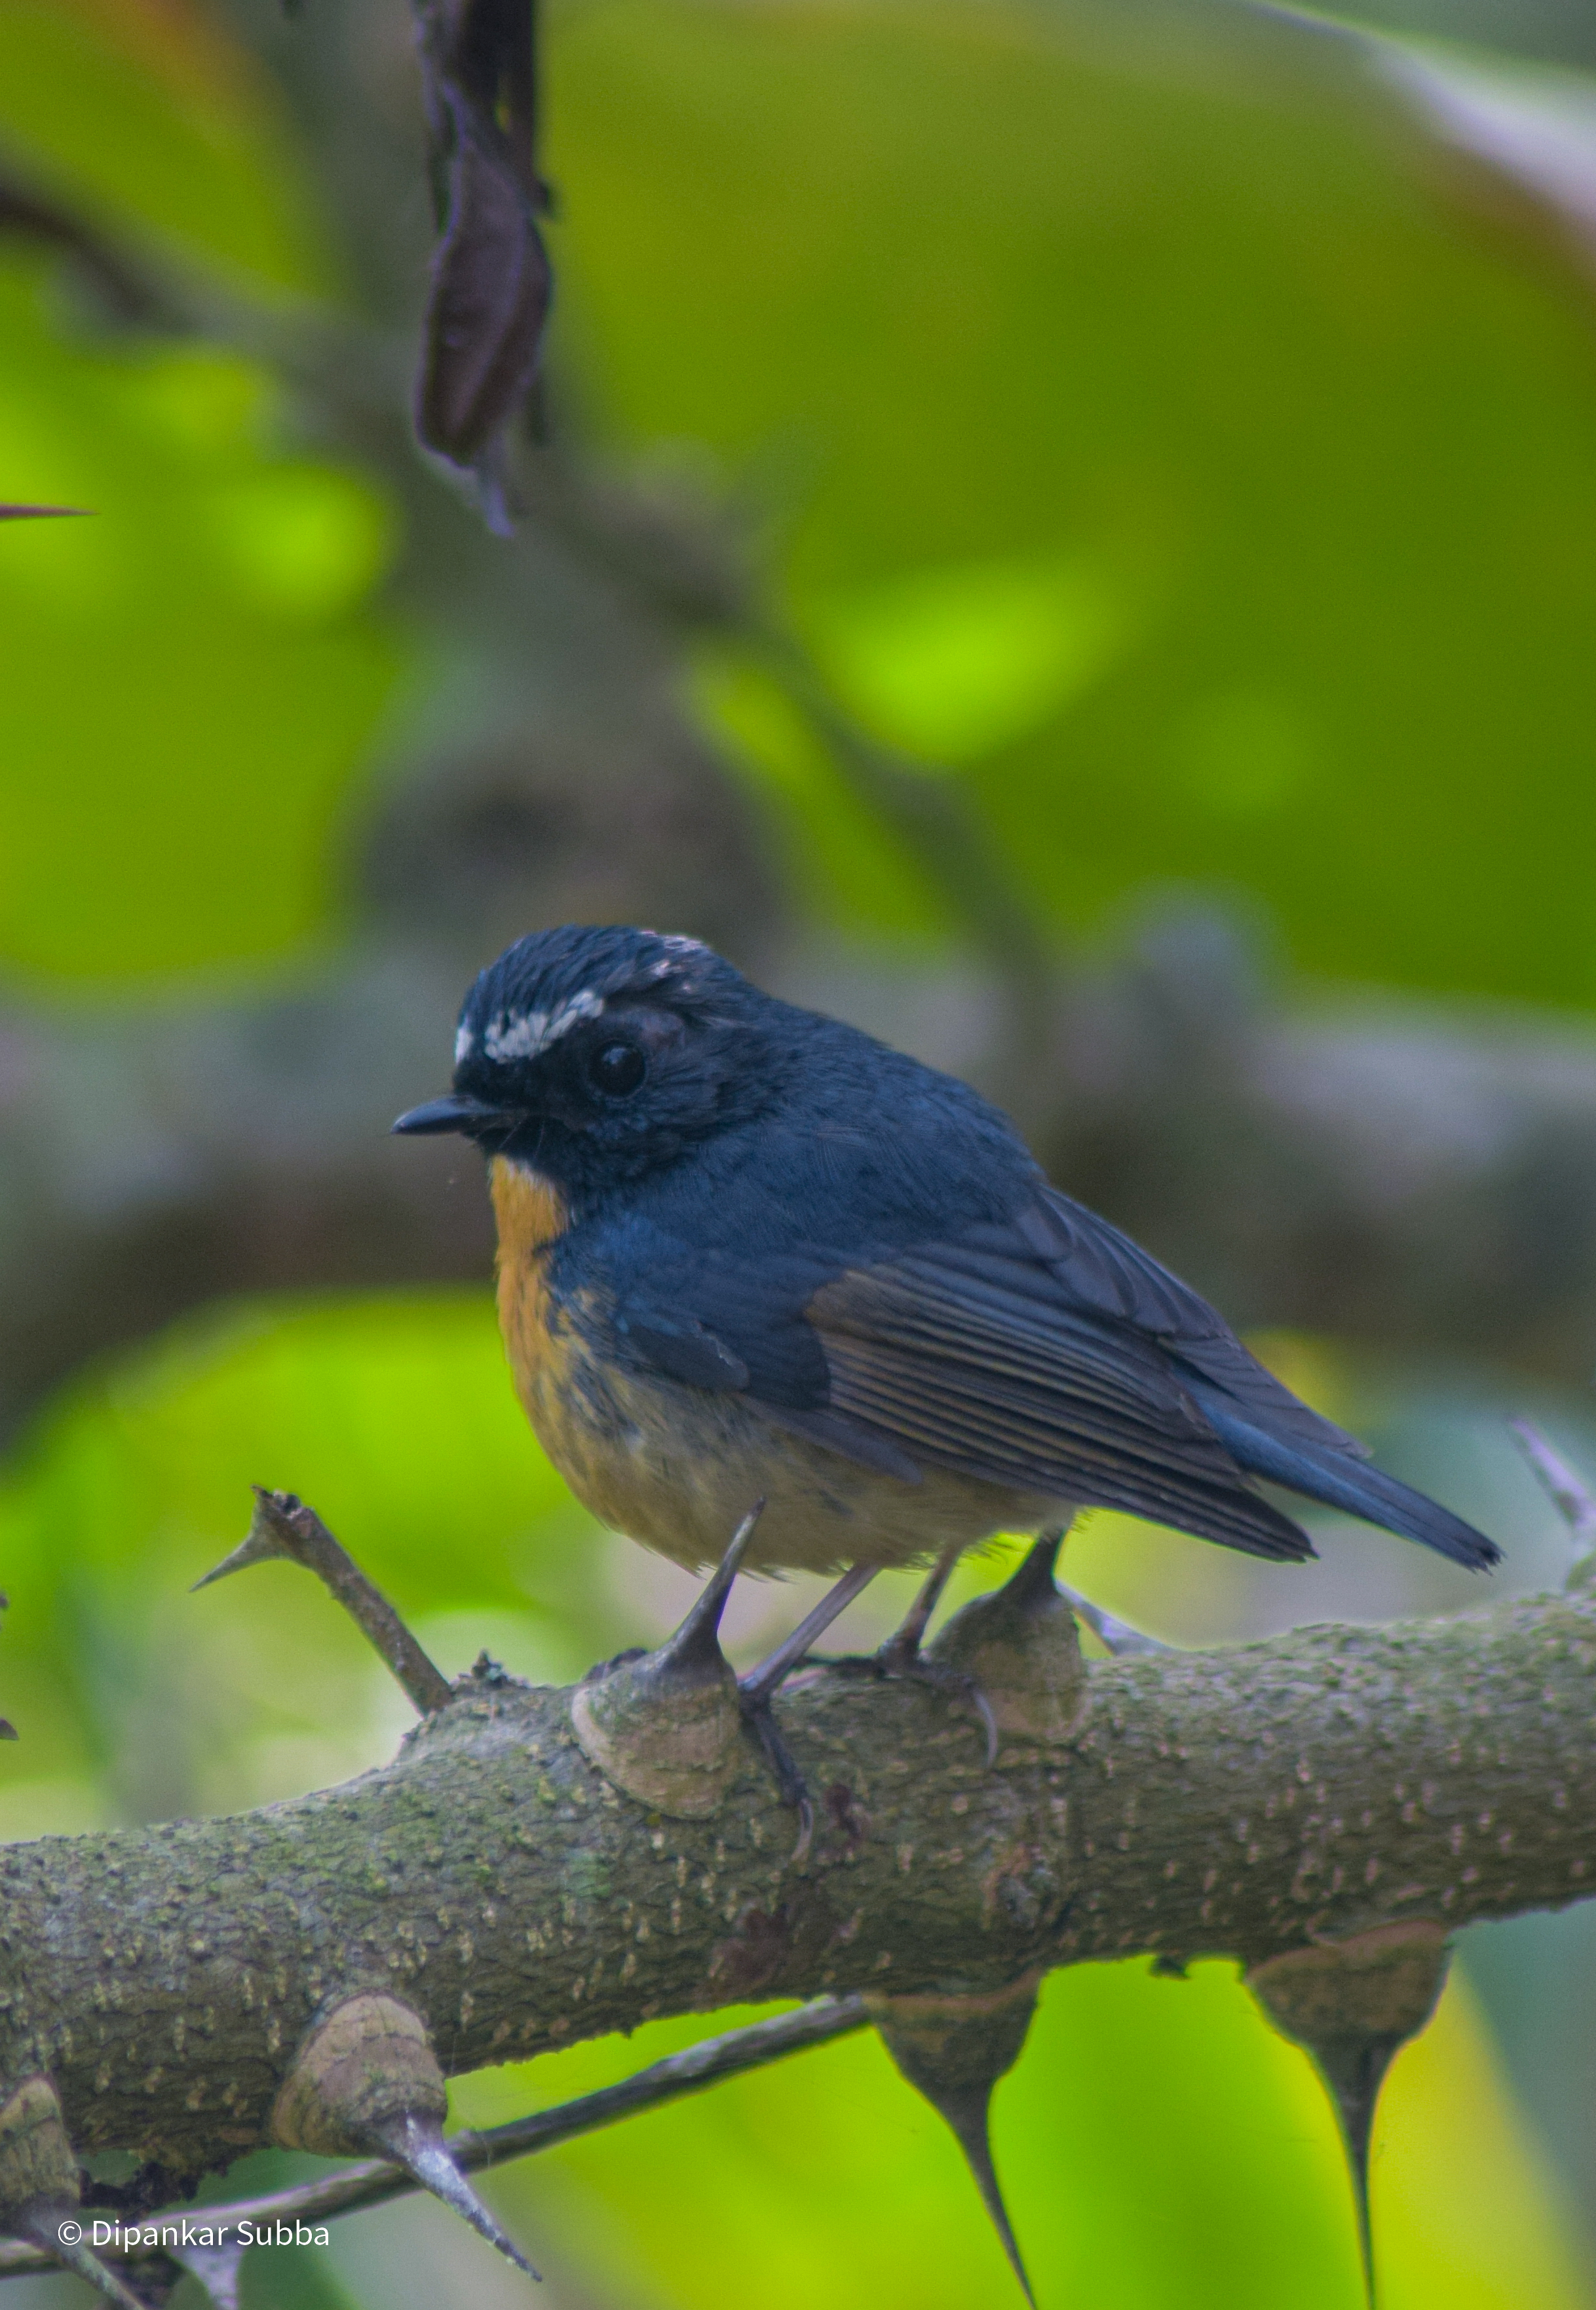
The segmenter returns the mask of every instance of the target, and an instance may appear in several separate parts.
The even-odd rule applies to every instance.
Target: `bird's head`
[[[452,1094],[402,1115],[393,1128],[401,1133],[460,1133],[556,1180],[568,1190],[594,1192],[672,1162],[690,1146],[759,1112],[778,1090],[766,1052],[768,1012],[782,1010],[715,952],[695,940],[631,928],[568,925],[523,937],[479,976],[465,998],[457,1026]]]

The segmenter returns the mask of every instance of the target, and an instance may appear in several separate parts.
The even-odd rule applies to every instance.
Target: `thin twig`
[[[873,741],[836,701],[806,653],[791,636],[749,617],[739,638],[751,644],[827,745],[839,770],[859,796],[897,834],[999,968],[1034,1050],[1039,1038],[1051,1038],[1059,970],[1033,904],[967,797],[962,783],[937,767],[914,762]]]
[[[315,1573],[360,1627],[419,1711],[427,1715],[446,1707],[454,1697],[452,1687],[402,1620],[393,1606],[308,1507],[290,1493],[274,1492],[255,1486],[256,1506],[248,1533],[230,1556],[194,1585],[196,1590],[251,1565],[273,1559],[287,1559]]]
[[[857,2030],[871,2020],[863,1996],[816,2000],[794,2011],[712,2037],[655,2062],[623,2081],[495,2128],[458,2132],[448,2139],[448,2151],[462,2171],[481,2171],[550,2147]],[[403,2169],[386,2160],[366,2160],[345,2167],[336,2174],[251,2200],[194,2206],[126,2219],[143,2230],[181,2222],[221,2230],[248,2222],[258,2230],[281,2219],[313,2223],[412,2193],[419,2186]],[[48,2256],[21,2241],[0,2243],[0,2280],[54,2267]],[[155,2245],[128,2254],[114,2241],[95,2250],[108,2258],[138,2259],[164,2251]]]

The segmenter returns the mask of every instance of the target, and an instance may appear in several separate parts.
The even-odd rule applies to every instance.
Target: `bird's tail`
[[[1213,1391],[1193,1389],[1205,1417],[1237,1463],[1247,1472],[1431,1548],[1469,1569],[1487,1569],[1500,1560],[1501,1551],[1496,1543],[1425,1495],[1375,1469],[1366,1461],[1338,1455],[1333,1450],[1281,1441],[1234,1413]]]

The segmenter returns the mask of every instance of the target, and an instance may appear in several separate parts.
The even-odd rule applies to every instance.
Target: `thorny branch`
[[[449,2150],[460,2168],[473,2174],[530,2155],[692,2094],[868,2026],[872,2015],[864,1998],[820,1998],[787,2014],[729,2031],[655,2062],[620,2083],[490,2129],[458,2132],[449,2138]],[[314,2223],[389,2201],[424,2186],[390,2160],[370,2159],[351,2163],[335,2174],[206,2210],[213,2221],[262,2228],[280,2221]],[[0,2242],[0,2280],[51,2268],[49,2255],[22,2242]],[[132,2208],[123,2200],[130,2221],[160,2207]],[[114,2256],[122,2251],[114,2244],[105,2250]]]
[[[820,1807],[815,1843],[802,1862],[712,1641],[673,1681],[672,1648],[568,1692],[520,1686],[483,1663],[425,1715],[392,1765],[339,1789],[243,1817],[13,1845],[0,1853],[0,2210],[23,2244],[0,2253],[0,2276],[58,2253],[83,2153],[131,2149],[144,2166],[129,2203],[167,2203],[247,2148],[269,2142],[386,2158],[282,2200],[330,2213],[421,2182],[517,2257],[464,2174],[872,2019],[902,2070],[954,2125],[1024,2283],[985,2146],[986,2097],[1020,2047],[1040,1976],[1054,1966],[1146,1951],[1175,1972],[1200,1955],[1239,1958],[1271,2020],[1312,2051],[1334,2094],[1360,2175],[1375,2097],[1391,2052],[1428,2018],[1455,1925],[1580,1898],[1596,1873],[1596,1592],[1584,1558],[1563,1594],[1385,1629],[1326,1628],[1206,1655],[1134,1651],[1085,1663],[1044,1541],[1004,1588],[966,1607],[941,1632],[934,1655],[981,1684],[1002,1738],[994,1769],[980,1728],[938,1693],[816,1664],[782,1697],[783,1731]],[[656,2066],[627,2084],[489,2135],[443,2141],[444,2075],[750,1996],[828,2001]],[[1572,1523],[1592,1513],[1583,1487],[1544,1456]],[[68,2259],[125,2306],[135,2297],[74,2242]],[[365,1621],[360,1574],[343,1559],[340,1594]],[[318,1523],[277,1498],[278,1522]]]

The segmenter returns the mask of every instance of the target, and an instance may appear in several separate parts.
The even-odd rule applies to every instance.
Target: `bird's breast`
[[[738,1524],[757,1498],[768,1501],[750,1566],[830,1571],[856,1561],[889,1565],[920,1561],[951,1541],[968,1545],[1002,1528],[1034,1529],[1045,1507],[992,1486],[932,1472],[916,1486],[857,1465],[774,1424],[741,1395],[696,1388],[630,1367],[618,1357],[610,1294],[565,1272],[551,1283],[551,1255],[569,1224],[565,1202],[551,1183],[502,1157],[492,1162],[490,1185],[499,1232],[498,1312],[516,1392],[542,1446],[577,1497],[600,1520],[686,1565],[716,1562]]]
[[[569,1215],[560,1191],[549,1179],[505,1156],[495,1156],[490,1166],[490,1180],[501,1261],[545,1252],[566,1230]]]
[[[498,1238],[498,1307],[501,1332],[519,1395],[540,1431],[548,1404],[558,1401],[562,1392],[567,1337],[555,1312],[547,1278],[548,1255],[567,1227],[568,1216],[564,1199],[552,1183],[508,1159],[499,1155],[491,1160],[490,1177]]]

